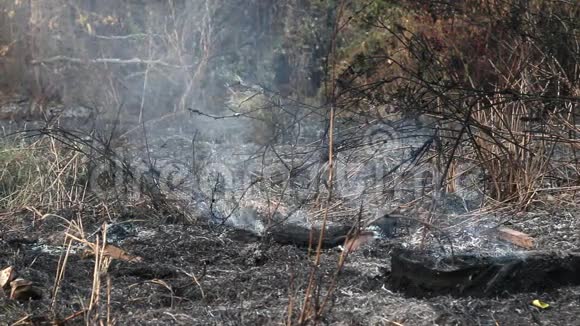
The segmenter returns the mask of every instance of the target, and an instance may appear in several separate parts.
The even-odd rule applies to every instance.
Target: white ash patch
[[[243,207],[226,220],[226,224],[234,227],[240,229],[251,231],[258,234],[262,234],[265,229],[264,223],[260,220],[258,216],[258,212],[255,208],[251,207]]]
[[[45,254],[53,256],[59,256],[67,252],[68,248],[65,246],[58,246],[43,244],[39,244],[41,245],[36,245],[31,248],[31,251]],[[76,244],[71,246],[69,253],[74,255],[80,253],[86,248],[84,244]]]
[[[157,235],[157,231],[153,230],[146,229],[142,229],[137,232],[137,236],[136,237],[140,239],[152,239],[156,237]]]
[[[436,252],[440,252],[442,256],[447,256],[453,251],[454,254],[459,254],[466,253],[478,255],[493,256],[502,256],[517,253],[518,249],[509,243],[498,239],[497,234],[495,230],[501,222],[500,219],[494,216],[487,216],[469,217],[458,215],[460,216],[448,216],[449,220],[446,224],[451,226],[426,231],[421,227],[410,234],[409,241],[407,242],[409,247],[419,247],[423,244],[427,248],[431,248]]]
[[[281,203],[273,202],[268,203],[268,202],[264,200],[254,199],[247,199],[242,202],[242,206],[254,208],[260,216],[268,217],[272,215],[273,213],[277,215],[286,216],[290,213],[290,209],[286,205]]]

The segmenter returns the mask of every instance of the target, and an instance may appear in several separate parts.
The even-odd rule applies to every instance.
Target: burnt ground
[[[192,225],[164,224],[152,221],[129,220],[110,228],[109,240],[129,253],[141,257],[143,262],[113,260],[108,270],[111,286],[109,309],[116,325],[266,325],[281,324],[285,321],[290,297],[295,293],[300,301],[311,266],[307,251],[290,245],[283,246],[239,237],[232,230],[207,225],[201,222]],[[500,297],[482,298],[439,296],[426,299],[410,298],[389,289],[390,252],[395,246],[412,242],[412,235],[391,240],[382,240],[352,254],[339,278],[339,286],[330,311],[320,323],[334,325],[580,325],[580,286],[570,286],[539,293],[511,293]],[[14,215],[2,215],[0,226],[0,267],[14,266],[20,277],[33,281],[43,294],[42,299],[24,302],[9,300],[6,295],[0,295],[0,320],[7,325],[28,316],[52,318],[50,292],[53,287],[66,227],[61,219],[51,217],[34,221],[29,214]],[[527,232],[536,237],[538,250],[577,250],[579,243],[577,223],[578,212],[539,209],[534,212],[515,217],[511,221],[511,227]],[[85,307],[91,294],[94,259],[82,257],[80,248],[69,255],[66,271],[54,310],[56,317],[62,319]],[[340,252],[337,248],[324,251],[319,277],[326,286],[333,277]],[[84,226],[88,236],[98,230],[100,223],[86,218]],[[106,311],[106,282],[103,276],[101,310],[103,317]],[[536,298],[550,304],[549,309],[539,309],[530,304]],[[66,323],[71,325],[84,324],[83,315]]]

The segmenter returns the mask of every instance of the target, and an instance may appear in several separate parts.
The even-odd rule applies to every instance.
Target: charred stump
[[[471,255],[465,254],[440,258],[432,253],[398,248],[393,251],[392,258],[392,269],[389,282],[393,289],[404,293],[409,296],[426,297],[449,294],[455,296],[472,296],[476,297],[495,296],[519,292],[545,291],[549,289],[567,285],[580,285],[580,252],[570,252],[532,251],[499,256]]]

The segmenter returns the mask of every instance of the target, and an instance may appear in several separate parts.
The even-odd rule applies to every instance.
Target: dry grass
[[[0,166],[2,167],[0,175],[0,207],[5,211],[18,211],[26,209],[38,212],[53,212],[68,208],[81,206],[87,197],[88,173],[85,156],[61,144],[54,139],[46,136],[28,143],[25,138],[18,137],[11,139],[4,139],[1,144],[0,155]]]
[[[0,177],[0,206],[4,214],[16,214],[25,210],[32,212],[39,221],[49,217],[61,218],[68,227],[63,243],[64,252],[60,257],[53,288],[51,309],[54,313],[59,310],[57,306],[59,291],[66,277],[67,262],[73,248],[89,244],[83,228],[83,208],[95,198],[88,195],[89,177],[88,157],[80,151],[49,136],[42,136],[34,140],[19,136],[4,140],[0,152],[0,163],[2,167]],[[87,325],[113,325],[108,307],[109,297],[101,298],[102,284],[106,280],[106,294],[110,294],[111,284],[106,271],[111,258],[103,254],[106,241],[106,226],[93,246],[95,266],[92,283],[92,295],[81,303],[84,308],[69,318],[75,319],[83,314]],[[49,212],[58,212],[63,211],[76,212],[77,218],[69,220]]]

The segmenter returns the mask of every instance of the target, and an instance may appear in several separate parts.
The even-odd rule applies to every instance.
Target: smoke
[[[3,49],[2,62],[2,83],[15,91],[27,93],[38,99],[58,100],[70,105],[80,104],[96,107],[102,114],[115,114],[118,107],[123,104],[123,114],[127,116],[140,116],[144,120],[158,117],[172,112],[183,111],[186,107],[207,104],[208,98],[216,94],[217,80],[212,73],[209,57],[217,55],[214,42],[219,42],[217,32],[213,31],[211,16],[217,5],[208,5],[206,1],[147,1],[143,2],[123,1],[77,1],[57,0],[25,2],[16,0],[3,3],[0,23],[3,28],[0,41]]]
[[[205,215],[228,216],[239,207],[259,200],[277,202],[289,211],[304,209],[316,198],[323,198],[330,186],[334,186],[346,215],[356,212],[362,201],[369,211],[396,202],[412,202],[425,195],[425,175],[430,173],[434,180],[439,167],[427,164],[417,168],[418,159],[409,159],[430,140],[430,129],[419,126],[416,120],[399,117],[400,125],[380,122],[391,118],[380,114],[378,118],[346,113],[336,120],[335,146],[337,177],[334,185],[323,184],[328,173],[327,112],[319,103],[306,103],[305,94],[313,95],[323,81],[321,65],[325,50],[323,33],[329,26],[314,29],[304,42],[318,45],[293,52],[292,29],[308,19],[274,1],[177,1],[53,0],[24,2],[15,0],[4,3],[0,17],[1,73],[0,82],[43,103],[63,101],[65,105],[89,108],[96,111],[102,133],[115,129],[125,148],[131,153],[131,164],[138,173],[158,169],[163,191],[190,202]]]

